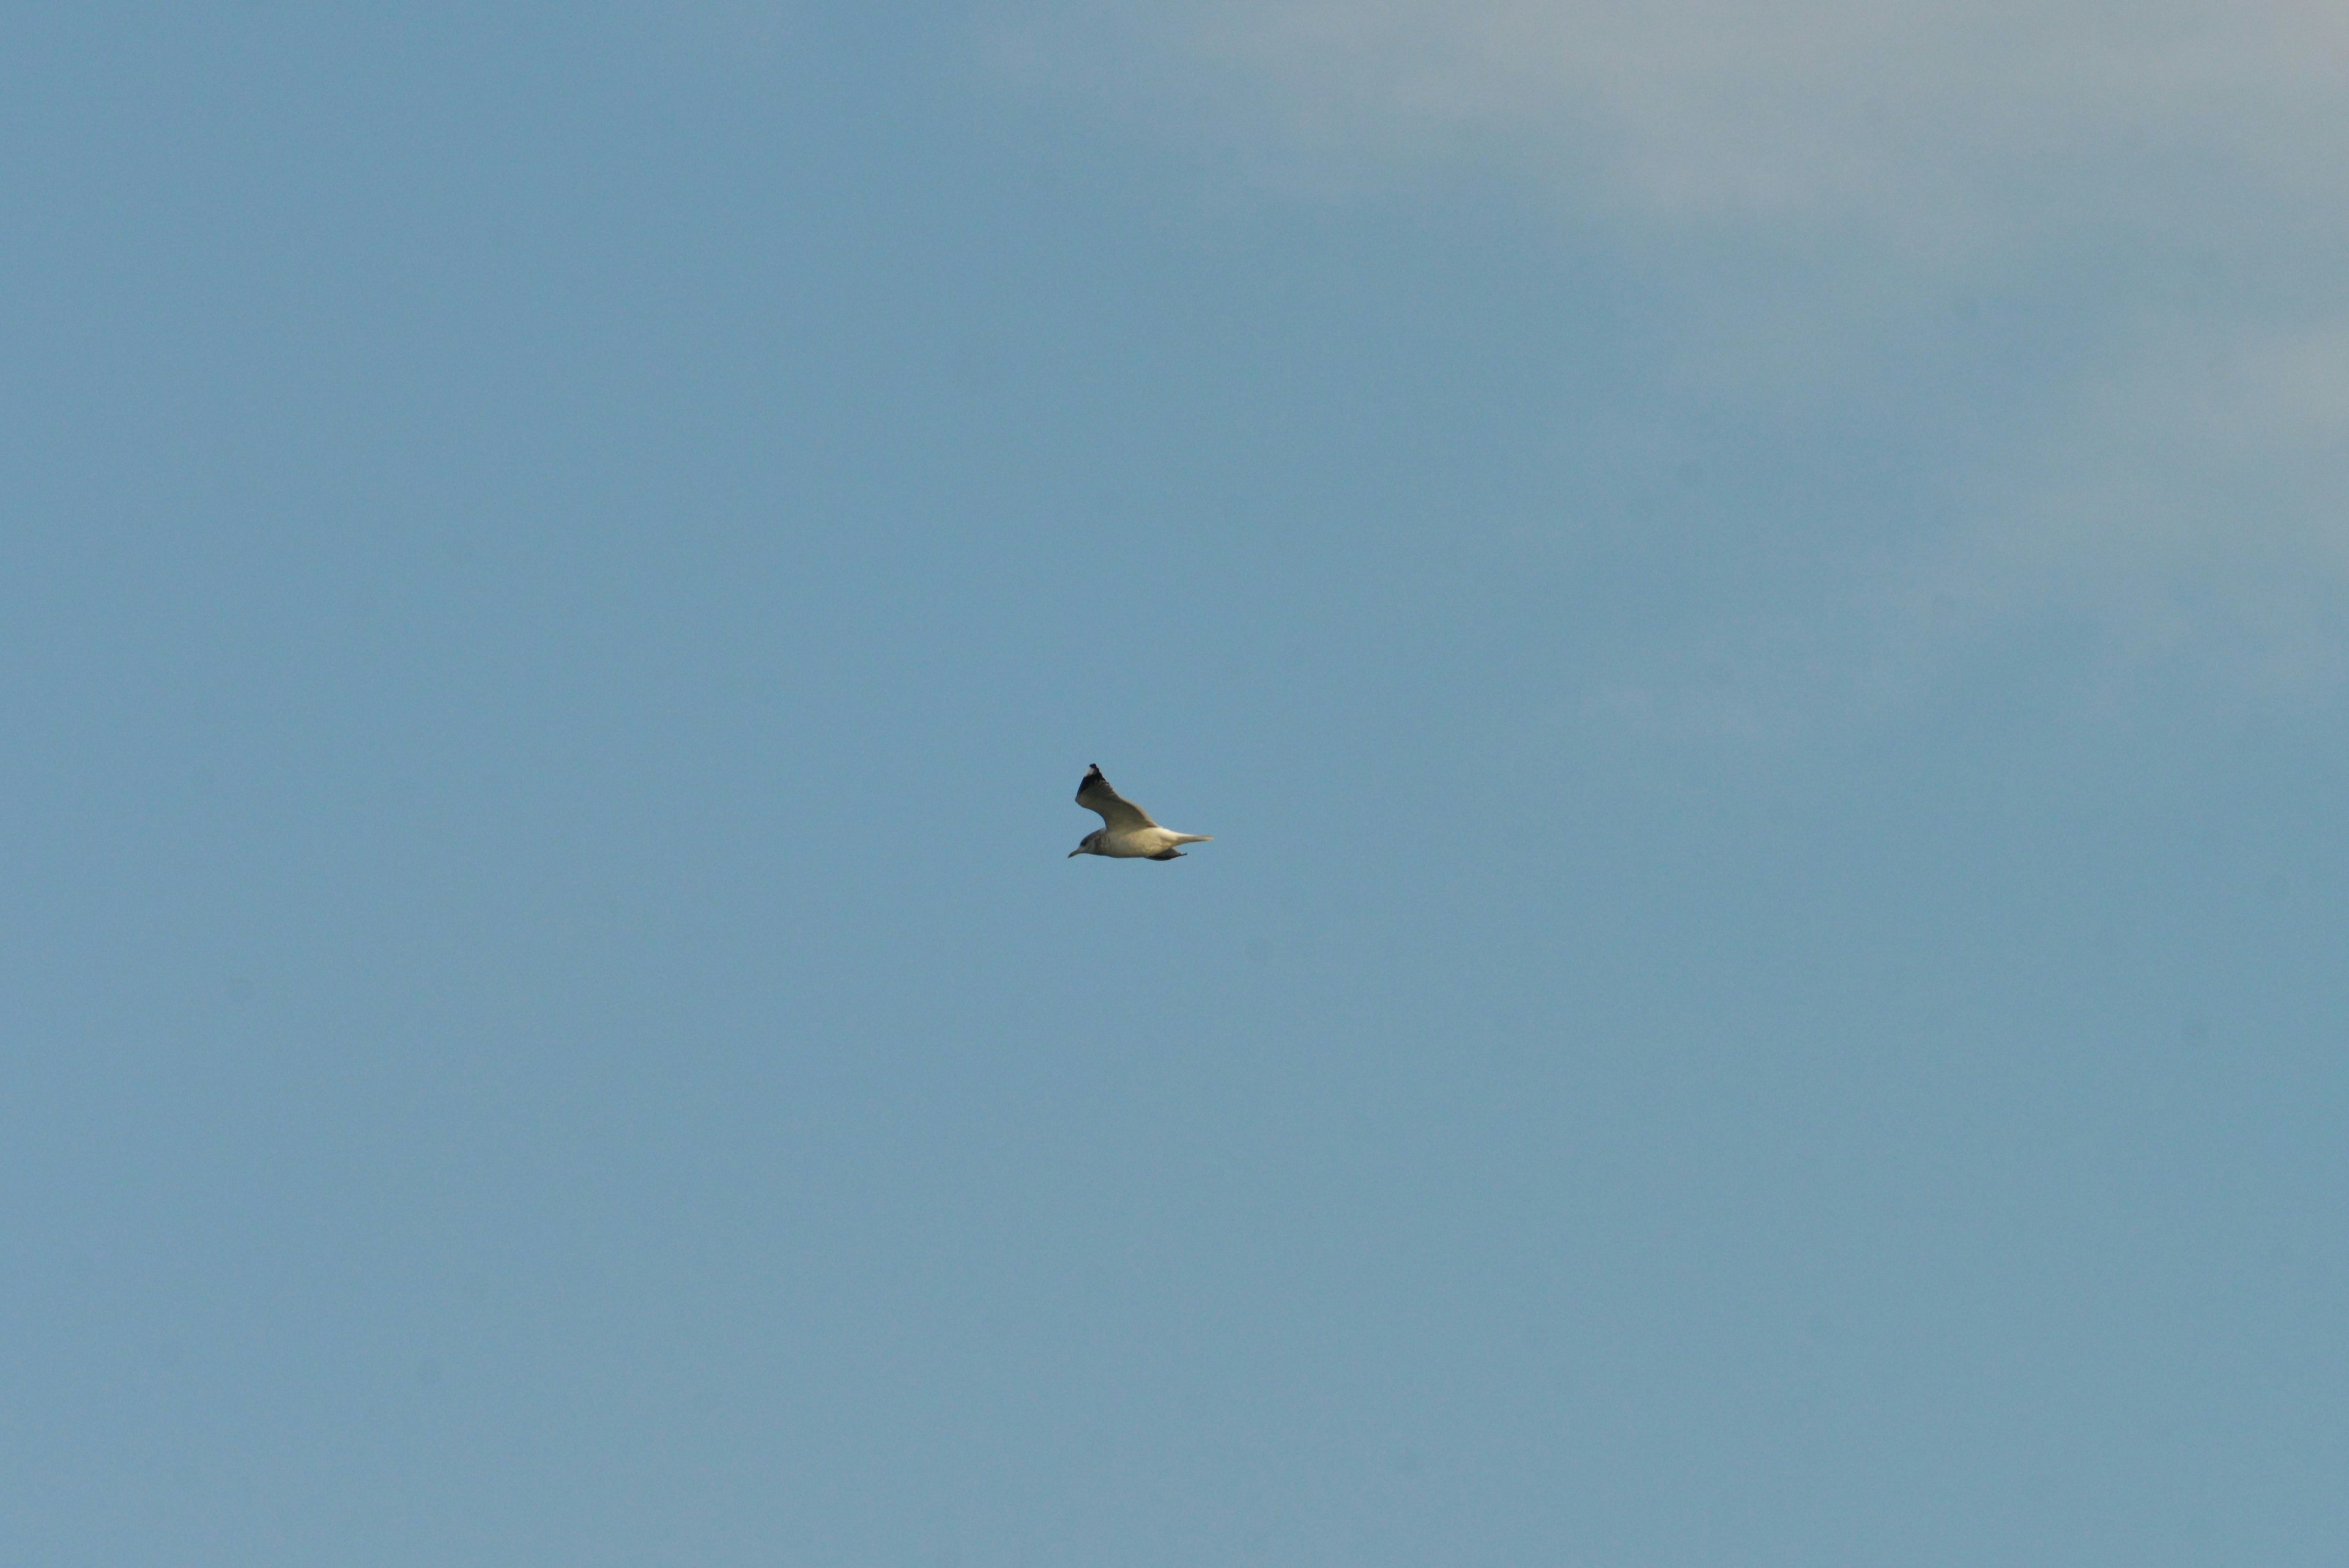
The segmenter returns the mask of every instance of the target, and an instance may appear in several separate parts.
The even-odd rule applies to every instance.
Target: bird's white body
[[[1157,857],[1183,844],[1206,841],[1209,836],[1181,834],[1160,826],[1153,826],[1119,833],[1104,828],[1086,836],[1079,851],[1111,857]]]
[[[1084,854],[1120,858],[1145,858],[1164,860],[1183,857],[1177,846],[1209,841],[1211,836],[1179,833],[1158,826],[1140,808],[1117,794],[1094,764],[1081,784],[1076,802],[1103,817],[1104,827],[1086,836],[1071,857]]]

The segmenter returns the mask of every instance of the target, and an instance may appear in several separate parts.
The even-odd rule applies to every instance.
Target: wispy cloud
[[[1471,162],[1508,164],[1584,229],[1641,251],[1735,240],[1755,259],[1744,275],[1690,284],[1689,309],[1747,317],[1708,342],[1705,395],[1780,396],[1789,378],[1837,375],[1909,317],[2032,290],[2064,293],[2077,349],[2033,369],[2034,418],[1950,479],[1961,494],[1940,531],[1900,541],[1854,623],[1900,621],[1904,603],[1965,607],[1916,618],[1904,652],[1873,632],[1874,657],[1930,662],[1968,635],[2056,609],[2093,619],[2113,659],[2210,657],[2271,680],[2330,683],[2344,663],[2335,604],[2349,576],[2349,324],[2340,303],[2349,267],[2349,10],[2311,4],[2112,5],[2026,0],[1954,5],[1872,0],[1198,0],[1145,7],[1040,10],[1007,50],[1029,78],[1112,101],[1327,189]]]
[[[2156,174],[2155,154],[2208,155],[2271,178],[2344,185],[2322,131],[2349,127],[2349,15],[2317,5],[1937,5],[1857,0],[1645,0],[1588,5],[1495,0],[1197,0],[1147,8],[1046,10],[1024,34],[1029,56],[1128,97],[1136,89],[1225,118],[1216,130],[1400,159],[1508,151],[1573,186],[1579,196],[1688,221],[1804,216],[1941,232],[1951,202],[1974,220],[2071,212],[2085,191],[2062,189],[2067,178],[2094,177],[2103,210],[2130,198],[2123,164]]]

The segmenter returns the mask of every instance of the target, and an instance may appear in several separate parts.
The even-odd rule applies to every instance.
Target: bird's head
[[[1086,835],[1081,842],[1078,847],[1071,852],[1069,857],[1074,857],[1079,855],[1095,852],[1095,845],[1104,830],[1096,830]]]

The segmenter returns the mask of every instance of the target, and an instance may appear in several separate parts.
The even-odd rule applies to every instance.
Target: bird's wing
[[[1077,804],[1102,815],[1107,829],[1112,832],[1124,832],[1158,826],[1142,809],[1116,794],[1095,764],[1091,767],[1081,782],[1075,798]]]

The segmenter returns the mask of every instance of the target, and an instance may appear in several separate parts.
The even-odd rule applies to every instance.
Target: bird
[[[1178,845],[1210,841],[1212,836],[1176,833],[1157,825],[1143,810],[1119,795],[1105,779],[1097,763],[1090,766],[1074,798],[1077,804],[1101,815],[1105,826],[1086,836],[1069,857],[1085,854],[1121,858],[1140,857],[1164,861],[1184,857]]]

